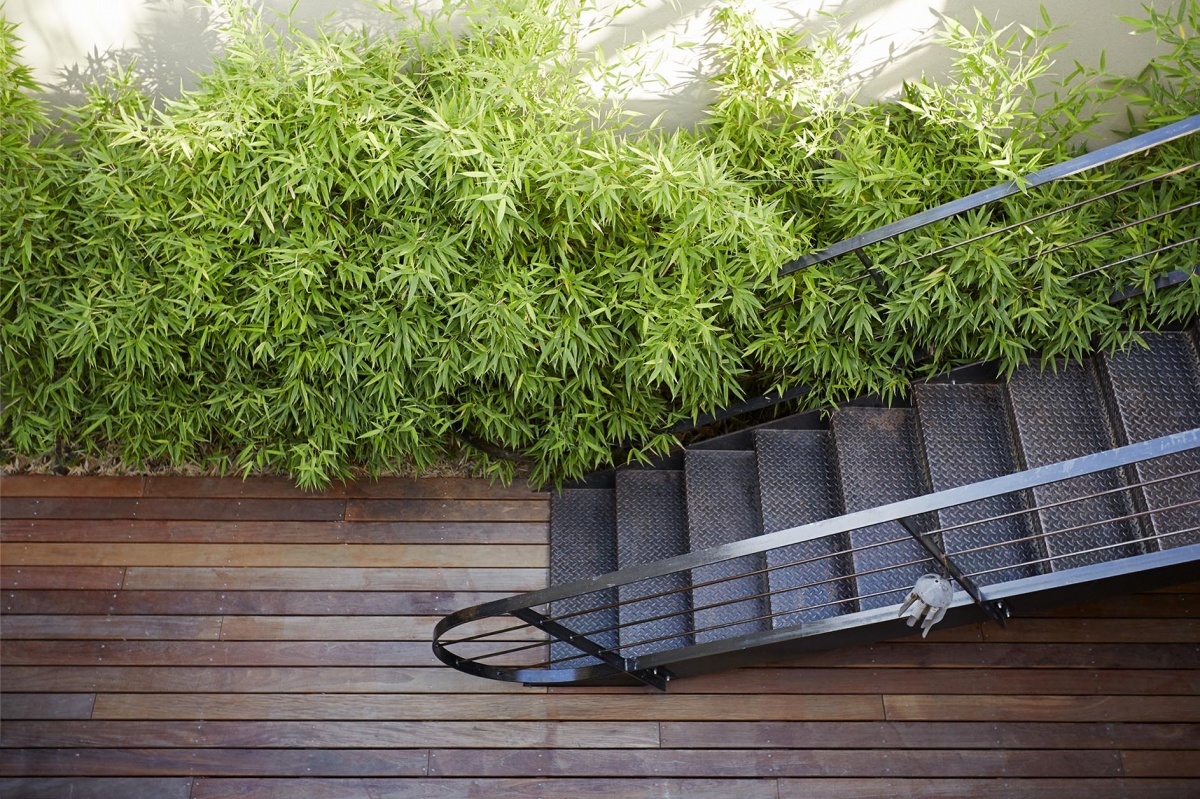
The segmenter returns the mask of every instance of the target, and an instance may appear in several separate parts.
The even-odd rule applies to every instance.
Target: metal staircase
[[[798,652],[907,634],[896,610],[921,575],[932,572],[953,578],[957,590],[944,624],[1004,619],[1025,609],[1195,576],[1200,555],[1200,331],[1195,328],[1143,335],[1148,346],[1079,363],[1028,364],[1004,382],[986,365],[965,368],[915,387],[907,404],[883,407],[865,400],[841,407],[826,418],[812,411],[700,443],[655,468],[629,468],[551,496],[551,588],[456,612],[437,625],[433,650],[445,664],[478,676],[535,684],[636,680],[663,689],[670,679]],[[801,268],[887,238],[874,232],[784,268]],[[975,205],[961,201],[896,225],[909,230],[995,199],[977,197]],[[1200,130],[1200,119],[1193,118],[1169,127],[1184,136]],[[1173,272],[1163,283],[1198,278]],[[1083,159],[1104,164],[1104,150]]]

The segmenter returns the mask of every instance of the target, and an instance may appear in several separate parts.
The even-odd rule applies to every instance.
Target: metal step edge
[[[689,450],[685,457],[684,477],[686,493],[689,552],[759,536],[763,532],[755,452],[748,450]],[[765,574],[765,557],[761,553],[691,569],[693,617],[696,641],[705,641],[765,629],[768,625]],[[701,584],[721,579],[711,585]],[[750,576],[736,577],[749,572]]]
[[[926,485],[934,492],[1014,473],[1019,465],[1017,446],[1005,390],[999,385],[969,384],[957,385],[914,386],[914,407],[916,411],[919,460],[925,472]],[[1013,568],[982,575],[976,582],[980,585],[1041,574],[1045,569],[1015,565],[1046,558],[1039,538],[1024,543],[973,553],[955,561],[967,574],[984,566],[989,570],[1011,562]],[[1035,532],[1030,513],[979,527],[968,528],[943,534],[941,543],[947,552],[994,543],[992,536],[1014,540],[1027,538]],[[950,527],[979,519],[1032,508],[1027,491],[935,512],[938,527]],[[968,480],[938,478],[944,467],[947,447],[967,449],[976,454],[962,457],[963,467],[956,473],[971,475]],[[934,416],[934,403],[950,401],[945,397],[954,397],[975,418],[946,420]],[[994,446],[986,460],[991,468],[980,469],[980,448]],[[955,425],[948,435],[933,435],[942,424]],[[989,407],[979,407],[980,397]],[[936,450],[930,438],[936,438]]]
[[[616,487],[616,543],[619,568],[648,563],[687,553],[686,491],[683,471],[648,470],[623,472],[618,475]],[[623,602],[664,591],[676,592],[633,605],[622,605],[619,611],[621,654],[627,657],[642,653],[693,644],[690,587],[685,576],[681,573],[662,576],[638,583],[618,587],[618,597]],[[673,618],[637,623],[641,620],[670,613]],[[665,636],[671,637],[644,644],[635,642]],[[662,497],[651,496],[655,490],[662,490]],[[647,491],[646,496],[637,496],[634,491]]]
[[[844,409],[835,413],[831,422],[832,439],[843,508],[852,513],[929,493],[928,485],[920,485],[926,478],[921,472],[919,446],[915,434],[915,411],[910,408]],[[850,542],[853,549],[882,540],[904,539],[891,544],[866,550],[866,554],[852,556],[855,573],[887,567],[892,564],[915,561],[929,556],[916,540],[906,539],[907,531],[896,521],[850,531]],[[875,497],[863,503],[851,500],[852,481],[865,478],[869,471],[858,464],[846,462],[852,455],[858,460],[876,467],[886,458],[910,462],[912,484],[898,492],[906,497]],[[917,564],[861,576],[856,579],[859,611],[890,603],[890,594],[878,594],[882,590],[901,591],[904,585],[911,586],[921,574],[931,571],[931,563]],[[909,438],[907,444],[897,440],[898,448],[858,453],[846,438],[849,420],[854,419],[854,427],[866,432],[868,422],[876,423],[881,435],[896,435],[896,421],[882,418],[884,414],[901,420],[907,431],[902,434]],[[931,530],[936,521],[928,516],[913,520],[918,530]],[[902,474],[897,469],[891,474]],[[942,543],[935,537],[938,547]]]
[[[764,509],[763,532],[770,532],[841,515],[844,511],[831,432],[827,430],[763,430],[756,433],[756,458],[763,508],[770,508],[770,520]],[[845,551],[849,548],[849,535],[839,534],[825,539],[815,539],[765,553],[769,566],[776,567],[767,573],[768,584],[772,591],[796,588],[771,597],[772,626],[782,627],[856,611],[858,604],[851,599],[857,592],[852,576],[835,583],[823,582],[853,572],[849,557],[817,561],[799,566],[781,565]],[[776,473],[778,456],[771,450],[788,450],[790,445],[792,459],[815,455],[809,468],[795,460]],[[798,609],[816,605],[811,611]],[[836,604],[828,604],[840,599],[847,600]],[[769,505],[765,495],[772,496]],[[789,492],[794,485],[799,491]]]
[[[1055,531],[1091,520],[1093,516],[1108,518],[1127,516],[1133,512],[1133,507],[1125,493],[1111,495],[1089,503],[1037,511],[1032,515],[1048,555],[1058,555],[1070,550],[1085,549],[1094,544],[1136,540],[1142,536],[1136,526],[1125,523],[1102,525],[1072,535],[1068,545],[1050,535]],[[1079,378],[1096,394],[1085,404],[1096,418],[1097,430],[1102,439],[1098,451],[1116,447],[1117,439],[1095,359],[1089,358],[1082,362],[1061,362],[1061,369],[1084,369]],[[1125,469],[1073,479],[1071,488],[1064,484],[1041,486],[1030,491],[1035,507],[1056,502],[1079,490],[1094,491],[1108,490],[1128,484]],[[1023,423],[1016,392],[1020,389],[1015,376],[1006,386],[1010,420],[1017,444],[1018,462],[1022,470],[1045,465],[1030,460],[1029,453],[1036,450],[1032,440],[1036,438],[1029,422]],[[1050,561],[1052,572],[1087,566],[1088,559],[1110,560],[1131,556],[1134,550],[1144,551],[1140,545],[1131,544],[1131,549],[1117,548],[1081,558]],[[1054,458],[1034,460],[1060,461],[1085,455],[1084,448],[1075,447],[1065,453],[1057,452]],[[1041,361],[1032,361],[1021,370],[1042,370]],[[1070,394],[1081,402],[1089,400],[1085,392]],[[1066,381],[1058,373],[1050,372],[1048,379]],[[1087,509],[1098,504],[1106,508],[1091,514]],[[1078,518],[1071,518],[1070,514],[1084,514]],[[1076,413],[1069,418],[1080,418]]]

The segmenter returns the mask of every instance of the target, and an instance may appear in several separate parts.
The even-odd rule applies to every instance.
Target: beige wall
[[[5,15],[19,23],[27,60],[40,78],[61,96],[77,92],[90,75],[105,71],[116,58],[136,56],[154,91],[168,96],[194,83],[192,75],[205,70],[219,44],[220,18],[204,0],[7,0]],[[937,23],[935,11],[971,23],[975,6],[1001,25],[1012,23],[1041,24],[1037,0],[755,0],[750,4],[767,20],[796,21],[822,10],[840,13],[865,32],[857,63],[863,73],[866,94],[878,96],[891,92],[905,79],[945,71],[947,54],[928,47],[929,34]],[[645,0],[644,6],[627,11],[588,42],[611,58],[619,56],[652,74],[631,99],[635,108],[654,115],[664,112],[667,123],[686,124],[696,119],[708,95],[698,75],[704,72],[712,11],[722,0]],[[1159,48],[1149,36],[1132,37],[1118,15],[1140,15],[1141,0],[1044,0],[1055,23],[1071,25],[1061,36],[1072,45],[1057,55],[1060,63],[1069,66],[1076,59],[1095,66],[1101,50],[1106,50],[1109,70],[1121,74],[1136,74]],[[357,0],[297,0],[296,18],[308,24],[380,24],[384,16]],[[287,10],[294,0],[266,0],[267,9]],[[1150,0],[1150,4],[1166,10],[1174,0]]]

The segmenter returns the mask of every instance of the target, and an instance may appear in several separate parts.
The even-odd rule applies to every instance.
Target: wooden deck
[[[1200,584],[1110,600],[996,626],[935,630],[932,635],[673,683],[667,696],[636,689],[528,689],[471,678],[435,664],[427,639],[437,616],[462,606],[545,585],[548,502],[544,495],[456,480],[390,480],[306,496],[278,479],[8,477],[3,481],[0,797],[328,798],[681,797],[688,799],[1011,797],[1200,797]]]

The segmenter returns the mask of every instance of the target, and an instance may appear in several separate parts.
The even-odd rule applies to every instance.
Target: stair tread
[[[842,513],[830,433],[818,430],[759,430],[755,436],[759,487],[764,533],[770,533],[834,517]],[[779,628],[853,612],[854,583],[852,579],[836,579],[852,573],[852,563],[848,555],[827,557],[848,550],[848,538],[844,533],[810,540],[766,552],[770,591],[774,627]]]
[[[550,547],[550,585],[558,585],[599,576],[617,570],[615,492],[609,489],[567,489],[551,496]],[[557,616],[615,602],[617,597],[615,588],[591,594],[570,597],[551,604],[551,614]],[[585,633],[616,626],[618,618],[617,608],[608,608],[564,619],[562,623],[577,632]],[[568,657],[578,651],[569,644],[555,641],[551,645],[551,659]],[[588,637],[605,647],[617,646],[617,630],[609,630]],[[593,657],[580,658],[553,664],[554,668],[572,668],[599,663]]]
[[[941,491],[1017,472],[1013,440],[1007,417],[1003,389],[996,384],[921,384],[913,389],[932,490]],[[1035,562],[1044,557],[1036,543],[1030,515],[1020,515],[946,531],[941,534],[946,551],[966,574],[976,574],[975,582],[981,586],[1040,574]],[[1019,494],[1006,494],[938,511],[938,527],[946,528],[1018,513],[1026,508]],[[1017,541],[1004,546],[992,546],[1003,541]],[[970,553],[965,550],[987,547]]]
[[[1137,443],[1165,435],[1200,428],[1200,359],[1195,342],[1188,333],[1143,333],[1148,349],[1135,347],[1102,359],[1123,443]],[[1141,490],[1148,509],[1163,508],[1200,495],[1200,474],[1167,482],[1145,486]],[[1200,452],[1191,451],[1135,464],[1132,470],[1140,483],[1200,469]],[[1150,529],[1157,535],[1200,527],[1200,506],[1153,514],[1148,517]],[[1169,548],[1200,542],[1200,531],[1161,539],[1161,548]]]
[[[685,454],[685,469],[690,552],[755,537],[761,533],[757,477],[754,452],[741,450],[693,450]],[[760,573],[692,589],[696,637],[698,643],[767,630],[769,626],[766,598],[760,595],[765,593],[765,580],[762,571],[765,560],[760,553],[692,569],[693,585],[755,571]],[[740,602],[721,604],[739,597],[756,597]]]
[[[647,563],[687,553],[688,543],[684,473],[676,470],[625,470],[617,473],[616,485],[617,555],[619,569]],[[620,606],[619,616],[622,627],[620,634],[623,655],[630,656],[686,646],[692,643],[691,604],[687,574],[675,573],[619,587],[619,595],[622,603],[664,591],[676,592],[637,603]],[[645,619],[669,614],[669,618],[638,623]],[[662,638],[641,645],[635,642]]]
[[[915,454],[916,440],[915,415],[907,409],[844,408],[833,414],[832,427],[844,506],[847,512],[856,512],[921,495],[925,492]],[[929,556],[898,522],[892,521],[852,531],[849,535],[854,552],[853,557],[860,608],[865,610],[899,603],[921,575],[932,571],[932,563],[920,563],[894,568],[895,564],[924,560]],[[930,529],[930,519],[912,519],[918,531]],[[896,542],[863,550],[866,546],[890,540]],[[886,570],[866,574],[875,569]]]
[[[1108,450],[1115,445],[1091,362],[1060,365],[1056,373],[1041,369],[1041,363],[1034,362],[1016,371],[1007,387],[1025,468],[1035,468]],[[1138,545],[1114,546],[1137,538],[1135,527],[1128,522],[1095,523],[1129,515],[1132,511],[1126,492],[1091,498],[1056,507],[1043,507],[1038,513],[1048,554],[1055,558],[1050,565],[1054,571],[1129,557],[1139,553]],[[1124,484],[1120,476],[1111,470],[1035,488],[1031,492],[1038,507],[1118,488]],[[1092,525],[1065,533],[1057,532],[1082,526]],[[1087,552],[1106,545],[1112,548]]]

